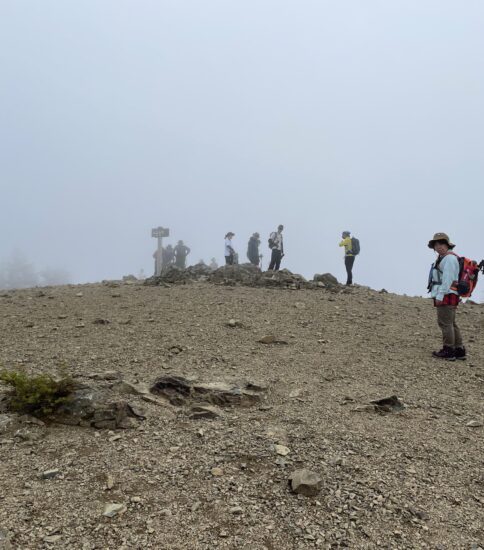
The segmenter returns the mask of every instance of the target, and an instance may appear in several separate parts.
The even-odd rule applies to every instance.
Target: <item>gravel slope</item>
[[[358,287],[340,292],[233,287],[203,283],[164,287],[109,283],[7,292],[0,296],[0,363],[5,367],[19,367],[32,372],[53,372],[62,363],[77,380],[98,386],[108,395],[118,399],[116,380],[93,380],[91,374],[117,370],[125,380],[152,383],[157,376],[173,374],[213,381],[256,381],[269,386],[261,403],[250,408],[226,408],[216,420],[191,420],[185,407],[160,406],[135,396],[122,397],[145,411],[146,418],[137,429],[111,431],[51,424],[40,426],[27,422],[0,432],[0,548],[139,549],[203,549],[396,548],[468,549],[484,547],[484,455],[483,450],[484,306],[467,304],[459,308],[459,323],[468,343],[469,360],[452,364],[430,358],[430,352],[441,344],[433,310],[429,301],[381,293]],[[290,492],[286,478],[296,468],[310,468],[324,479],[319,496],[308,498]],[[368,407],[369,401],[395,394],[407,405],[402,413],[381,414]],[[111,518],[102,515],[106,503],[125,504],[125,511]],[[263,345],[257,340],[271,333],[288,344]],[[274,444],[287,445],[291,452],[285,457],[277,455]],[[42,472],[58,468],[58,476],[41,480]],[[239,320],[236,327],[227,326],[230,319]],[[108,324],[94,324],[95,319],[109,320]]]

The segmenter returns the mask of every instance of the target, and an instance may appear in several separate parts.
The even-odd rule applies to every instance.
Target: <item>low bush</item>
[[[47,374],[32,375],[16,370],[4,370],[0,372],[0,381],[11,387],[9,405],[11,409],[17,412],[30,414],[40,416],[44,416],[53,413],[57,408],[68,400],[69,396],[73,389],[73,382],[71,378],[65,376],[58,380]]]

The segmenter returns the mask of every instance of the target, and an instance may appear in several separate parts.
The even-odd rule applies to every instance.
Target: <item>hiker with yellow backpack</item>
[[[474,261],[464,257],[460,257],[452,251],[455,246],[450,240],[446,233],[436,233],[428,243],[428,247],[434,250],[438,255],[437,260],[432,264],[429,276],[428,288],[437,311],[437,321],[442,333],[443,341],[443,346],[441,350],[432,352],[433,357],[452,361],[466,359],[466,349],[463,343],[461,332],[456,322],[456,311],[461,298],[470,297],[477,283],[478,275],[483,262],[479,265]]]

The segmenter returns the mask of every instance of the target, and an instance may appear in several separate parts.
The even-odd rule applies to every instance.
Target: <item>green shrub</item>
[[[4,370],[0,372],[0,380],[12,388],[10,396],[10,407],[15,411],[40,416],[51,414],[61,405],[67,401],[69,395],[73,389],[73,381],[68,377],[64,377],[60,380],[56,380],[51,376],[47,374],[31,375],[15,370]]]

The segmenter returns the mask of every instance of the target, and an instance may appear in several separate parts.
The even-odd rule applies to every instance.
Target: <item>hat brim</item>
[[[430,249],[434,249],[435,243],[438,241],[436,240],[430,240],[428,244],[428,246]],[[455,246],[455,244],[449,242],[444,239],[438,239],[440,240],[444,240],[446,241],[449,248],[449,249],[453,249]]]

